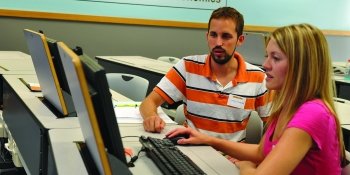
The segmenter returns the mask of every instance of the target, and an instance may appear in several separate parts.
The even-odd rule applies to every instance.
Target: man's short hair
[[[229,19],[233,20],[236,24],[236,28],[237,36],[238,36],[242,35],[244,26],[244,19],[242,14],[235,9],[231,7],[221,7],[213,11],[209,20],[208,27],[208,32],[209,30],[212,19],[221,19],[221,18],[225,19]]]

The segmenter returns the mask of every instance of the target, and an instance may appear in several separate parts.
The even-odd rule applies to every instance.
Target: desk
[[[134,101],[130,99],[114,91],[110,89],[110,90],[112,97],[113,100],[123,102]]]
[[[67,174],[87,174],[83,161],[75,143],[73,142],[84,141],[81,129],[77,128],[73,128],[71,129],[52,129],[48,131],[52,154],[56,168],[54,173],[66,175]],[[191,157],[196,164],[209,174],[239,174],[238,170],[234,165],[212,148],[207,146],[190,147],[182,146],[179,149]],[[174,124],[167,124],[167,126],[161,134],[145,132],[142,124],[137,124],[133,123],[131,124],[123,123],[118,125],[122,137],[129,136],[139,136],[144,135],[159,138],[164,138],[165,134],[172,129],[183,126],[181,126]],[[135,167],[131,168],[130,169],[133,174],[148,174],[161,175],[160,171],[152,161],[142,153],[139,158],[135,163]],[[138,138],[132,137],[123,138],[123,147],[128,147],[133,149],[135,154],[141,149],[141,145],[138,140]],[[113,91],[112,92],[113,99],[120,101],[131,101],[131,100]]]
[[[0,77],[1,75],[0,80],[0,107],[1,105],[0,109],[2,109],[3,99],[3,80],[2,75],[36,75],[35,71],[33,70],[15,70],[7,71],[0,69]]]
[[[2,71],[6,71],[21,70],[32,71],[34,70],[34,66],[30,56],[25,58],[21,59],[0,59],[0,70]]]
[[[43,95],[39,92],[33,93],[21,82],[19,78],[22,78],[26,81],[37,82],[36,75],[3,75],[3,83],[4,101],[3,118],[12,136],[16,143],[21,155],[20,159],[25,169],[28,174],[45,174],[48,172],[52,172],[54,167],[54,162],[49,150],[51,149],[48,143],[48,131],[51,129],[76,128],[80,128],[80,125],[76,117],[70,117],[62,119],[57,119],[55,115],[46,107],[38,97]]]
[[[0,51],[0,60],[3,59],[23,59],[23,58],[25,59],[30,58],[31,60],[31,56],[25,53],[18,51]]]
[[[86,169],[84,167],[80,154],[75,145],[74,141],[83,141],[83,137],[80,129],[54,129],[49,131],[50,142],[52,146],[52,150],[57,169],[57,174],[78,174],[87,174]],[[207,146],[195,146],[191,147],[187,146],[179,146],[179,149],[187,155],[201,168],[208,174],[229,174],[238,175],[239,171],[234,165],[212,148]],[[162,134],[146,133],[141,125],[137,124],[120,124],[119,128],[122,136],[136,136],[145,135],[159,138],[163,138],[165,133],[169,130],[181,126],[174,125],[168,126]],[[144,174],[161,175],[160,171],[152,161],[143,153],[141,153],[138,160],[135,163],[135,167],[131,168],[130,169],[133,174]],[[142,147],[137,138],[124,138],[123,143],[124,147],[129,147],[133,149],[135,154]]]
[[[31,56],[22,52],[16,51],[0,51],[0,75],[9,75],[22,74],[20,75],[29,74],[34,75],[36,74],[34,68],[34,66],[31,59]],[[0,105],[2,105],[3,101],[2,78],[0,80]]]
[[[23,70],[27,70],[31,71],[34,70],[34,66],[32,62],[31,56],[22,52],[16,51],[0,51],[0,71],[4,71]]]

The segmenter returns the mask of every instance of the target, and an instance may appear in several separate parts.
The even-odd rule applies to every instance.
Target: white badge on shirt
[[[244,109],[245,104],[246,100],[246,98],[241,97],[234,95],[230,94],[228,100],[227,105],[238,108]]]

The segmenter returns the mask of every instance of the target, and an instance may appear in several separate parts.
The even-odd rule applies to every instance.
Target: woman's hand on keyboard
[[[206,145],[211,138],[210,136],[206,135],[195,130],[191,128],[177,128],[171,131],[166,134],[166,137],[170,138],[175,137],[179,135],[188,135],[188,138],[181,139],[176,143],[183,145],[191,144],[192,145],[201,145],[205,144]]]

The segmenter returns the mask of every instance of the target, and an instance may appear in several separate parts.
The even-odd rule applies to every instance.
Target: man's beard
[[[214,48],[213,48],[210,54],[211,54],[211,56],[216,63],[222,65],[227,63],[232,57],[235,51],[235,48],[231,55],[226,52],[227,51],[222,48],[218,46]],[[224,53],[225,51],[224,57],[219,57],[215,56],[214,51],[215,49],[219,49],[224,50]]]

